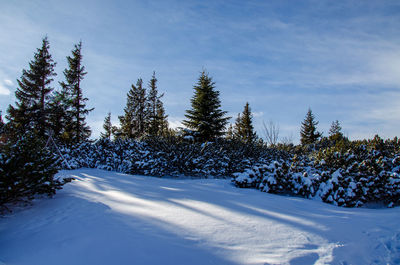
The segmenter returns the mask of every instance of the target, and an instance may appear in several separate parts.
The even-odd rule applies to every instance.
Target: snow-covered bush
[[[250,145],[235,141],[219,140],[214,142],[202,143],[194,142],[181,137],[169,137],[167,138],[149,138],[141,141],[127,140],[121,140],[111,141],[104,139],[92,143],[86,142],[73,147],[64,147],[60,148],[65,160],[62,165],[65,169],[84,167],[103,169],[135,174],[142,174],[156,176],[178,176],[183,175],[206,178],[209,177],[231,177],[234,172],[242,171],[248,167],[259,163],[266,157],[272,158],[281,156],[284,152],[271,149],[267,149],[262,146]]]
[[[18,136],[17,139],[10,140],[0,145],[0,208],[6,208],[6,204],[22,201],[28,201],[34,198],[35,195],[42,194],[50,196],[54,195],[56,190],[61,189],[62,185],[71,180],[68,179],[60,180],[54,177],[59,168],[59,162],[55,155],[46,147],[44,143],[32,135],[27,135],[23,136]]]
[[[236,186],[246,188],[256,188],[268,193],[287,194],[309,198],[317,199],[340,206],[351,207],[358,207],[369,203],[382,202],[389,206],[400,205],[400,145],[397,139],[384,141],[377,137],[369,141],[356,141],[340,140],[333,143],[325,139],[319,143],[313,144],[312,148],[298,146],[291,149],[291,153],[254,144],[245,144],[239,141],[226,140],[204,143],[195,142],[184,137],[168,137],[166,138],[148,138],[141,141],[127,140],[110,141],[105,139],[90,143],[86,142],[72,148],[61,148],[67,163],[62,163],[65,169],[68,163],[71,168],[86,167],[102,169],[134,174],[141,174],[161,177],[166,176],[186,176],[206,178],[223,177],[232,177]]]
[[[373,140],[359,142],[341,141],[332,146],[325,143],[326,147],[315,150],[307,155],[296,155],[282,163],[275,161],[247,168],[239,173],[234,174],[233,182],[239,187],[254,187],[266,192],[275,193],[282,193],[317,199],[340,206],[351,207],[358,207],[370,203],[383,203],[390,207],[400,205],[400,154],[399,143],[398,139],[384,141],[376,136]],[[287,170],[286,162],[291,165]]]

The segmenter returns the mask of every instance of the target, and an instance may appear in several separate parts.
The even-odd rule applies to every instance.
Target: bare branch
[[[263,120],[263,126],[264,132],[266,139],[267,144],[271,145],[269,146],[274,146],[278,143],[279,135],[279,125],[270,120],[267,125]]]

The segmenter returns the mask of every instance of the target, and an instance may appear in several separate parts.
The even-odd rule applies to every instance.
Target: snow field
[[[400,209],[346,209],[311,200],[261,193],[256,190],[235,188],[229,180],[185,179],[164,179],[130,175],[93,169],[61,171],[59,177],[75,177],[75,181],[67,185],[52,199],[43,199],[35,201],[33,206],[19,210],[0,219],[0,264],[14,265],[21,264],[37,265],[56,264],[339,264],[400,264]]]

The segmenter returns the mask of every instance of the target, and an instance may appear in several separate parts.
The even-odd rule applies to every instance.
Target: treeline
[[[103,127],[105,131],[100,134],[102,139],[126,139],[141,139],[147,136],[155,137],[158,136],[166,136],[170,134],[167,117],[162,100],[161,100],[164,94],[159,94],[157,86],[157,80],[154,71],[153,75],[148,84],[148,90],[143,85],[143,81],[140,77],[137,81],[136,85],[132,84],[131,88],[127,94],[127,100],[123,115],[118,116],[120,126],[113,126],[111,122],[111,112],[106,116]]]

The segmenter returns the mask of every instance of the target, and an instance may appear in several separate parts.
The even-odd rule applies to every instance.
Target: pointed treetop
[[[187,119],[182,122],[184,126],[192,129],[198,140],[204,142],[213,140],[223,135],[224,135],[225,127],[231,117],[226,117],[227,112],[221,110],[221,103],[219,97],[219,91],[215,91],[215,83],[205,70],[203,70],[196,84],[193,88],[195,93],[191,99],[191,109],[186,111],[185,118]]]

